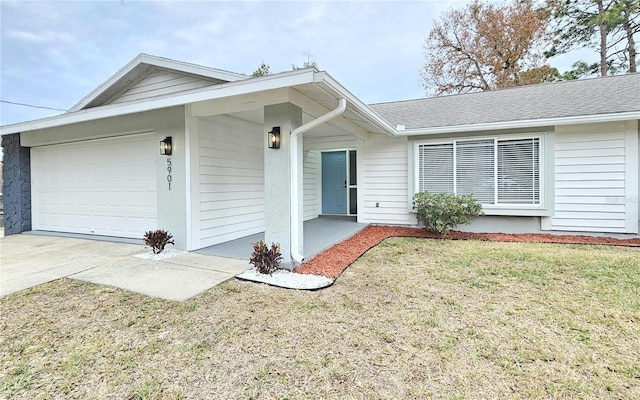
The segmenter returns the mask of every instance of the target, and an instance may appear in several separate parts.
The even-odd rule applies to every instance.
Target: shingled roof
[[[394,126],[404,125],[406,129],[416,129],[529,120],[634,112],[640,111],[640,73],[608,77],[560,82],[519,87],[483,92],[374,104],[369,106]]]

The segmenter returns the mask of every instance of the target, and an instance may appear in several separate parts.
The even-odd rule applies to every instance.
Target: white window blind
[[[418,173],[417,190],[438,193],[471,194],[482,204],[510,204],[519,205],[523,204],[540,205],[540,137],[520,139],[500,139],[492,138],[476,140],[456,140],[449,143],[418,144]]]
[[[495,179],[494,150],[495,140],[480,140],[478,141],[462,141],[456,142],[456,194],[465,195],[471,194],[481,203],[486,204],[490,204],[494,202],[495,194],[494,186]]]
[[[498,195],[497,202],[500,204],[540,204],[539,138],[531,139],[513,140],[504,140],[498,142]]]
[[[418,191],[428,191],[434,193],[454,193],[454,189],[453,174],[454,170],[453,163],[453,143],[447,144],[420,145],[418,150],[419,163],[419,174]]]

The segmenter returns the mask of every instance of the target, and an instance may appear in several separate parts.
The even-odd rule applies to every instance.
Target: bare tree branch
[[[542,43],[548,38],[546,32],[548,14],[534,8],[532,0],[512,0],[512,3],[501,5],[476,1],[460,10],[452,9],[435,22],[424,44],[425,63],[421,72],[424,86],[428,94],[438,95],[488,90],[519,85],[538,83],[549,79],[551,68],[545,65],[545,58],[542,52]],[[525,73],[530,70],[535,72]]]

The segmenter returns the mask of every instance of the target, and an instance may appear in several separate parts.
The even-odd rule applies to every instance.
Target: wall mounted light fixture
[[[280,147],[280,127],[273,127],[271,131],[269,132],[268,133],[268,148],[273,149],[279,149]]]
[[[172,137],[166,137],[165,139],[160,142],[160,154],[163,155],[171,155],[172,153]]]

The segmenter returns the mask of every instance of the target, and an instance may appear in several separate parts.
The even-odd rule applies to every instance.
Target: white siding
[[[556,128],[555,161],[555,213],[553,217],[543,219],[543,229],[550,230],[624,233],[638,233],[637,215],[638,187],[637,148],[638,144],[637,123],[634,131],[630,123],[609,123],[605,124],[577,125]]]
[[[304,221],[318,217],[319,203],[318,199],[319,181],[319,151],[304,151],[303,162],[303,219]]]
[[[224,242],[264,231],[264,162],[262,126],[256,124],[226,116],[198,119],[199,151],[199,237],[200,248]]]
[[[352,135],[343,135],[339,136],[311,137],[304,137],[304,150],[333,150],[356,149],[358,145],[358,138]]]
[[[359,187],[359,194],[362,198],[362,209],[358,211],[361,215],[359,222],[389,224],[414,224],[408,210],[408,160],[407,143],[405,138],[392,138],[377,136],[363,143],[363,151],[358,155],[362,161],[358,164],[362,171],[362,183]]]
[[[113,104],[144,99],[191,90],[214,85],[218,82],[200,77],[158,69],[153,72],[108,103]]]

